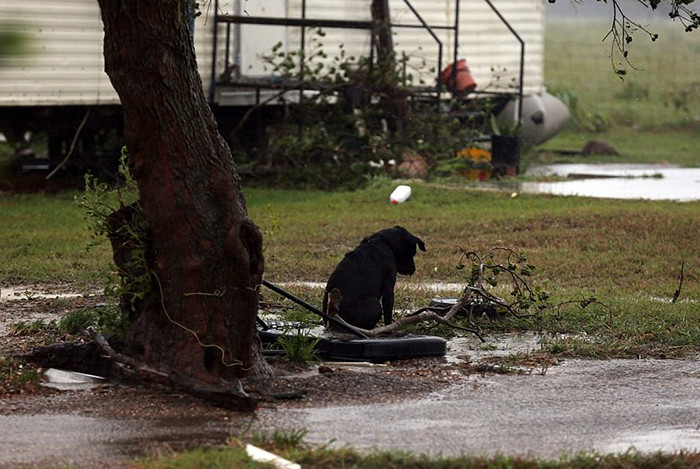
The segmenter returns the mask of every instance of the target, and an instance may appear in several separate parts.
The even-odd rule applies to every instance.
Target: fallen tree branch
[[[461,298],[452,307],[428,307],[420,309],[387,325],[370,330],[360,329],[365,335],[372,337],[387,335],[394,333],[408,325],[429,321],[474,334],[483,342],[480,328],[470,320],[485,313],[492,320],[506,315],[522,319],[535,317],[544,309],[551,307],[548,293],[532,287],[526,279],[535,267],[528,263],[524,255],[512,249],[504,247],[494,247],[483,255],[473,251],[469,251],[458,246],[461,255],[457,269],[468,272],[468,281]],[[507,283],[515,300],[510,302],[490,292],[487,286],[496,287],[499,274],[507,277]],[[472,327],[465,327],[451,321],[460,311],[466,315]],[[497,256],[502,261],[496,261]]]
[[[474,334],[483,342],[485,341],[481,335],[478,328],[469,328],[453,324],[450,320],[461,310],[469,304],[470,295],[467,294],[458,302],[450,308],[444,316],[439,315],[436,311],[440,308],[433,308],[429,307],[423,308],[407,316],[400,318],[388,325],[370,330],[357,328],[359,331],[370,337],[389,335],[408,325],[417,324],[426,321],[433,321],[457,329]]]

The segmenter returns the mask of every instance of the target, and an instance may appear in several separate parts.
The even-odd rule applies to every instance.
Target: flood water
[[[618,453],[633,447],[640,451],[700,451],[700,366],[696,360],[564,360],[561,364],[523,374],[476,374],[465,378],[458,384],[429,396],[400,402],[338,406],[298,409],[261,408],[250,424],[261,431],[283,428],[308,430],[307,442],[322,445],[353,446],[359,450],[400,450],[444,456],[463,454],[487,455],[502,454],[551,458],[583,452]],[[123,467],[130,458],[142,453],[145,447],[158,451],[187,446],[187,442],[222,444],[230,436],[235,419],[172,418],[160,420],[112,419],[75,412],[49,415],[38,409],[34,415],[16,415],[12,412],[0,412],[0,468],[20,465],[70,463],[77,467]],[[479,361],[485,357],[537,352],[544,337],[534,332],[490,335],[485,343],[471,336],[450,340],[447,362],[454,360]]]
[[[359,450],[398,450],[447,456],[464,454],[485,455],[502,454],[552,458],[584,452],[621,453],[633,448],[642,452],[700,451],[700,367],[695,360],[612,360],[603,361],[567,360],[544,373],[471,376],[462,383],[426,398],[396,403],[383,403],[343,407],[333,406],[299,410],[261,411],[260,421],[273,423],[274,427],[306,428],[308,442],[342,447],[349,444]]]
[[[38,410],[36,415],[0,415],[0,467],[52,467],[103,468],[107,469],[129,467],[128,460],[143,455],[145,448],[153,448],[153,452],[163,452],[188,446],[192,440],[203,444],[222,444],[231,433],[230,423],[189,418],[153,420],[125,419],[114,419],[73,414],[44,415]]]
[[[684,202],[700,200],[700,168],[680,168],[667,165],[615,164],[596,165],[590,164],[561,164],[533,167],[525,173],[529,176],[554,175],[568,177],[573,180],[554,182],[525,182],[521,184],[520,191],[526,193],[538,193],[571,196],[580,196],[601,198],[663,200]]]

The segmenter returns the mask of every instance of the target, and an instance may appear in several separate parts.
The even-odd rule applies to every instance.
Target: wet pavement
[[[556,458],[565,454],[572,455],[582,451],[621,453],[633,447],[642,452],[691,450],[700,452],[700,361],[620,360],[598,361],[571,360],[547,370],[545,374],[479,376],[470,378],[464,383],[424,399],[399,403],[262,412],[261,419],[280,427],[308,429],[308,441],[320,444],[332,443],[336,447],[349,445],[361,450],[402,450],[433,455],[526,455],[542,458]]]
[[[391,403],[323,407],[300,409],[260,409],[254,419],[245,416],[246,424],[261,430],[276,428],[307,429],[309,443],[352,446],[360,450],[401,450],[434,455],[482,455],[503,454],[553,458],[582,451],[621,453],[633,447],[641,451],[700,451],[700,357],[686,360],[612,360],[602,361],[566,360],[559,365],[533,370],[526,374],[481,374],[460,378],[459,384],[426,397]],[[25,465],[69,463],[76,467],[120,467],[149,447],[159,452],[186,447],[191,442],[224,444],[240,425],[237,420],[194,416],[171,418],[106,418],[77,409],[73,412],[48,414],[38,407],[29,414],[15,411],[0,399],[0,468]],[[471,335],[449,341],[447,363],[467,359],[478,361],[487,357],[536,352],[540,346],[541,335],[532,333],[489,335],[484,345]]]
[[[263,408],[254,417],[242,417],[251,428],[264,431],[276,428],[307,429],[307,442],[325,445],[352,446],[360,450],[400,450],[433,455],[525,455],[540,458],[555,458],[580,452],[621,453],[633,447],[641,451],[700,451],[700,360],[613,360],[601,361],[567,360],[558,365],[533,369],[524,374],[503,374],[489,373],[466,376],[455,370],[458,384],[425,397],[390,403],[336,406],[299,409]],[[0,401],[0,467],[15,467],[19,465],[69,463],[77,467],[122,467],[129,459],[143,454],[144,448],[152,447],[156,453],[185,447],[195,441],[199,444],[224,444],[241,424],[238,418],[226,419],[197,416],[162,418],[106,418],[76,410],[68,413],[44,414],[40,407],[30,414],[16,414]],[[454,339],[448,345],[448,363],[466,359],[477,362],[487,357],[538,352],[543,335],[532,333],[490,335],[484,345],[472,336]]]
[[[67,414],[43,415],[39,408],[35,415],[0,415],[0,467],[39,466],[52,467],[57,464],[83,468],[108,468],[127,467],[127,461],[143,454],[144,442],[153,447],[154,453],[186,446],[188,442],[196,439],[204,444],[208,441],[212,444],[222,444],[230,433],[230,424],[218,421],[205,422],[200,419],[173,419],[161,420],[113,419]]]
[[[668,200],[684,202],[700,200],[700,168],[680,168],[667,165],[637,164],[559,164],[557,165],[539,166],[531,168],[525,174],[529,176],[548,175],[566,176],[575,180],[554,182],[523,182],[519,189],[526,193],[541,193],[559,195],[622,199]]]
[[[423,398],[390,403],[293,409],[260,409],[254,418],[243,417],[253,429],[265,431],[275,428],[306,429],[308,443],[339,447],[350,446],[362,451],[379,450],[400,450],[433,455],[520,455],[541,458],[556,458],[581,452],[621,453],[633,448],[645,452],[700,451],[700,360],[614,360],[602,361],[568,360],[559,365],[526,374],[489,374],[469,376],[456,385]],[[22,465],[69,463],[76,467],[123,467],[129,459],[143,454],[144,444],[156,453],[184,447],[193,440],[203,444],[224,444],[240,425],[237,419],[225,420],[193,417],[161,419],[118,419],[76,414],[42,414],[41,408],[31,415],[0,415],[0,467],[15,467]],[[495,350],[496,354],[530,348],[535,336],[509,339],[509,343]]]

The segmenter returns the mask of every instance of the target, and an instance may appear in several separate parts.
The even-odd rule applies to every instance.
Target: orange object
[[[458,171],[459,174],[471,180],[483,180],[490,179],[492,175],[491,158],[491,152],[484,149],[472,147],[460,149],[456,156],[466,159],[469,167]]]
[[[474,90],[477,85],[470,72],[465,59],[460,59],[455,64],[451,64],[443,70],[440,77],[442,83],[446,84],[449,90],[456,93],[465,94]],[[453,69],[456,64],[456,76],[453,77]]]

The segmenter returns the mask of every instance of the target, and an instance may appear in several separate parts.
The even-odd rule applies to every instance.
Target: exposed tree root
[[[106,354],[113,360],[115,364],[125,376],[137,376],[142,379],[146,379],[157,382],[167,382],[186,392],[191,395],[205,400],[217,406],[238,411],[252,411],[256,409],[258,400],[250,396],[244,391],[240,380],[227,381],[219,378],[206,383],[200,379],[195,379],[173,371],[159,370],[131,357],[120,353],[113,349],[103,336],[91,330],[84,331],[100,348]]]

